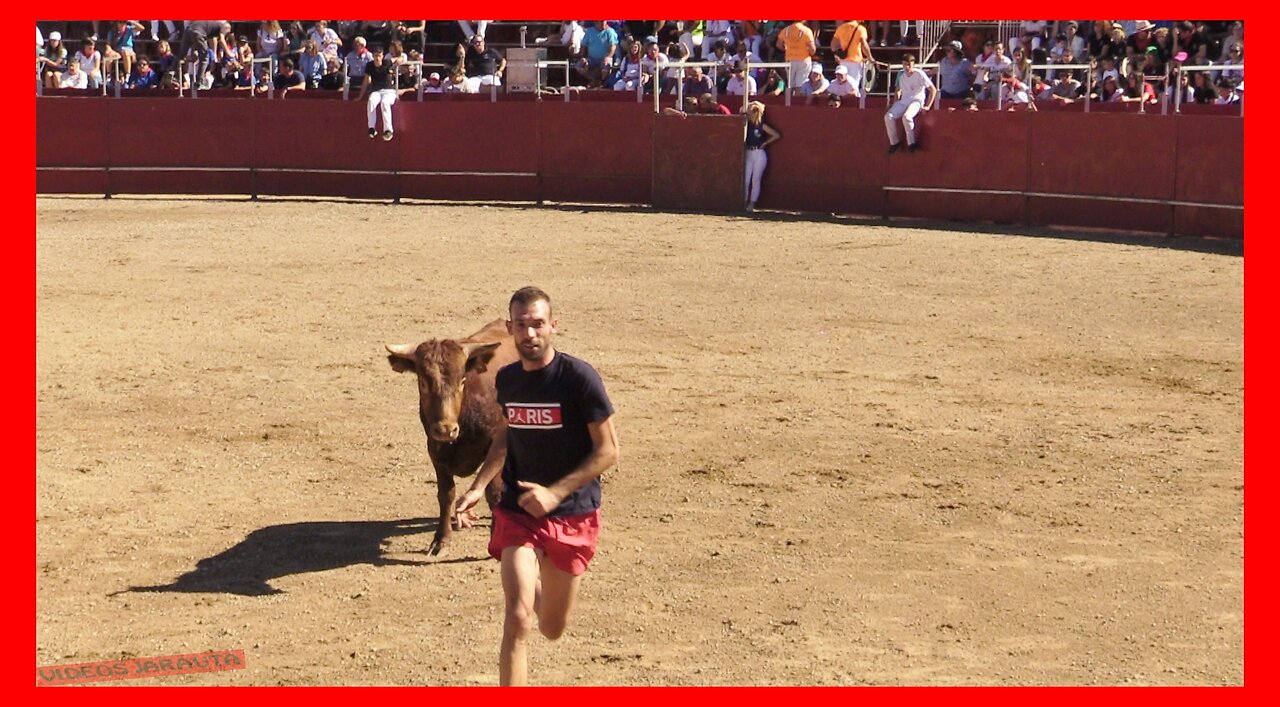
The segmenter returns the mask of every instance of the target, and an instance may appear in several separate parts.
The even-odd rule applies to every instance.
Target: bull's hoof
[[[431,543],[428,548],[428,554],[432,556],[437,556],[446,549],[449,543],[449,538],[436,537]]]

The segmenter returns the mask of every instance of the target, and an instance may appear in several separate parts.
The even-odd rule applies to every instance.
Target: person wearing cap
[[[865,64],[874,61],[868,41],[866,28],[860,20],[848,20],[837,27],[831,41],[830,47],[839,61],[839,68],[845,68],[847,77],[853,88],[851,95],[860,99],[864,92]]]
[[[578,75],[586,81],[589,88],[600,88],[605,80],[612,72],[619,43],[619,38],[615,30],[605,20],[598,20],[584,32],[581,48],[575,68]]]
[[[437,72],[431,72],[428,76],[423,88],[423,92],[435,94],[444,92],[444,88],[441,79],[441,75]]]
[[[776,42],[777,48],[783,51],[785,60],[790,64],[788,79],[788,84],[793,87],[798,87],[805,83],[810,74],[810,69],[817,54],[817,49],[814,32],[804,24],[804,20],[794,20],[779,32]]]
[[[470,40],[466,47],[459,45],[458,52],[470,88],[469,92],[478,92],[482,86],[501,86],[506,63],[505,59],[498,50],[488,46],[484,36],[476,33]]]
[[[368,93],[367,110],[368,137],[372,139],[377,136],[377,117],[380,108],[383,128],[382,136],[384,141],[390,141],[393,137],[392,107],[398,99],[394,76],[394,64],[386,60],[383,48],[379,45],[371,52],[372,56],[366,69],[357,101],[362,100]]]
[[[887,151],[891,154],[899,150],[900,144],[896,122],[901,119],[906,134],[907,152],[915,152],[918,146],[914,128],[914,118],[919,111],[931,109],[937,97],[937,91],[929,77],[922,71],[915,69],[915,57],[911,54],[906,54],[903,58],[903,71],[899,76],[895,95],[898,99],[885,114],[885,122],[890,145]]]
[[[1134,32],[1126,37],[1126,55],[1131,61],[1135,59],[1141,60],[1148,48],[1154,41],[1154,25],[1148,20],[1136,20]]]
[[[976,77],[972,62],[963,55],[963,45],[958,41],[952,41],[946,47],[946,51],[937,69],[939,89],[942,97],[952,99],[962,99],[971,95],[972,91],[972,86]]]
[[[745,186],[744,193],[746,202],[745,211],[752,212],[759,199],[762,185],[762,177],[767,164],[766,148],[782,137],[778,131],[764,122],[765,105],[758,101],[751,101],[746,108],[747,122],[745,140]]]
[[[758,92],[757,83],[754,78],[746,74],[744,64],[736,60],[729,69],[729,77],[725,91],[728,95],[741,96],[755,96]]]
[[[42,68],[44,85],[49,88],[58,88],[62,73],[66,71],[68,55],[67,50],[58,31],[52,31],[48,37],[48,44],[43,49],[43,54],[38,57],[37,61]]]
[[[851,80],[848,69],[844,64],[840,64],[834,70],[833,77],[829,84],[827,91],[828,95],[833,97],[842,98],[849,96],[857,97],[857,90],[855,82]]]
[[[823,68],[820,62],[815,61],[812,64],[807,78],[800,88],[800,92],[811,102],[816,97],[824,97],[831,83],[823,75]]]

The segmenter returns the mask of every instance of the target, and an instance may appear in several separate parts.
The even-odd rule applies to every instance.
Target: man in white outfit
[[[888,151],[891,154],[898,151],[900,144],[896,122],[901,118],[906,134],[908,152],[915,152],[917,148],[914,126],[914,118],[921,109],[930,110],[937,96],[937,91],[929,77],[923,72],[915,69],[915,59],[910,53],[903,57],[904,72],[900,75],[896,92],[897,100],[890,108],[884,117],[890,145]]]
[[[382,136],[387,142],[393,138],[392,107],[398,97],[398,92],[395,87],[395,75],[393,63],[385,60],[383,48],[378,46],[373,49],[372,59],[367,66],[357,101],[362,99],[369,92],[367,108],[368,136],[374,139],[377,135],[376,124],[379,108],[382,117],[383,131]]]

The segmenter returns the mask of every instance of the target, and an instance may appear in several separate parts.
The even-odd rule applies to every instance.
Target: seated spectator
[[[1229,78],[1220,78],[1217,83],[1217,97],[1214,101],[1214,105],[1229,105],[1239,103],[1240,97],[1236,91],[1236,83],[1233,79]]]
[[[1188,58],[1183,61],[1195,65],[1202,65],[1208,63],[1208,53],[1209,41],[1205,35],[1199,31],[1193,22],[1185,20],[1179,22],[1175,27],[1175,35],[1174,42],[1177,50],[1186,53]]]
[[[641,44],[637,39],[629,42],[627,50],[618,66],[617,72],[606,81],[606,85],[618,91],[636,91],[642,84],[642,59]]]
[[[1172,69],[1170,86],[1164,92],[1166,99],[1171,103],[1179,103],[1183,104],[1195,102],[1195,95],[1188,73],[1177,67]],[[1176,94],[1181,93],[1180,97]]]
[[[483,36],[476,34],[471,38],[468,46],[458,45],[457,56],[462,60],[464,72],[471,87],[468,92],[474,93],[479,92],[481,86],[502,86],[501,78],[505,69],[506,61],[497,50],[487,46]]]
[[[153,64],[153,69],[161,75],[161,88],[173,88],[177,78],[178,62],[167,40],[160,40],[157,44],[156,58]]]
[[[1048,102],[1052,100],[1053,92],[1053,87],[1048,84],[1042,77],[1037,74],[1033,74],[1029,89],[1029,94],[1032,98],[1032,102]]]
[[[423,88],[423,92],[426,93],[436,94],[444,92],[444,87],[442,83],[440,74],[437,72],[431,72],[428,76]]]
[[[1120,96],[1124,95],[1119,86],[1119,82],[1118,77],[1111,75],[1107,75],[1100,83],[1096,84],[1094,92],[1090,94],[1091,100],[1101,102],[1110,102],[1119,101]]]
[[[1024,84],[1029,84],[1033,72],[1031,68],[1032,64],[1027,51],[1022,47],[1015,48],[1012,56],[1014,75],[1018,80]]]
[[[711,72],[716,83],[719,91],[723,92],[729,79],[729,70],[735,60],[735,56],[729,52],[727,44],[722,40],[717,40],[712,49],[711,56],[705,59],[718,65]]]
[[[1225,50],[1226,57],[1225,64],[1230,65],[1244,65],[1243,47],[1242,43],[1237,43],[1232,45]],[[1229,78],[1238,83],[1243,80],[1244,73],[1242,69],[1225,69],[1217,73],[1217,79]]]
[[[585,32],[580,23],[575,20],[567,20],[562,23],[558,31],[549,36],[536,38],[534,44],[554,44],[568,47],[570,56],[576,56],[580,53],[582,40]]]
[[[327,20],[317,20],[308,36],[318,44],[322,54],[336,58],[339,54],[339,49],[342,45],[342,41],[336,31],[329,27]]]
[[[85,89],[89,87],[86,73],[82,70],[79,62],[73,61],[68,64],[66,71],[61,73],[58,84],[58,88],[66,88]]]
[[[852,94],[856,94],[854,82],[849,78],[848,69],[845,64],[839,64],[834,70],[834,77],[830,82],[826,93],[841,98],[848,96]]]
[[[306,89],[306,81],[302,74],[295,69],[295,64],[292,58],[286,58],[281,63],[279,72],[273,78],[273,86],[279,93],[278,97],[282,98],[286,97],[289,91],[302,91]]]
[[[455,68],[449,75],[448,79],[444,84],[442,93],[475,93],[470,84],[467,80],[464,72],[459,68]]]
[[[946,48],[945,57],[939,62],[938,73],[939,89],[942,97],[951,99],[968,97],[971,93],[972,87],[976,77],[972,62],[963,56],[963,45],[958,41],[952,41]]]
[[[1234,46],[1239,45],[1242,53],[1243,49],[1243,22],[1237,21],[1232,23],[1228,36],[1224,38],[1221,44],[1221,50],[1216,63],[1223,64],[1227,64],[1232,63],[1231,50]]]
[[[754,78],[746,74],[744,65],[740,63],[735,63],[729,70],[730,77],[726,85],[726,93],[730,95],[740,96],[745,95],[755,96],[758,93],[756,81]]]
[[[281,60],[287,56],[295,58],[295,63],[302,52],[305,41],[310,36],[299,20],[292,20],[288,26],[280,43],[279,54]],[[318,48],[323,46],[318,42],[317,43]]]
[[[778,96],[783,95],[786,91],[787,87],[785,78],[781,72],[776,69],[769,69],[765,79],[764,85],[761,91],[761,95],[769,95]]]
[[[1013,66],[1012,60],[1004,54],[1004,45],[1000,42],[989,42],[983,47],[992,49],[990,54],[985,54],[975,62],[976,72],[975,85],[981,96],[994,99],[1000,84],[1000,78],[1005,70]]]
[[[1133,71],[1126,77],[1126,83],[1119,99],[1122,103],[1156,104],[1158,100],[1153,87],[1144,80],[1144,75],[1139,71]]]
[[[1001,101],[1010,104],[1010,108],[1017,106],[1025,106],[1032,102],[1027,84],[1020,80],[1014,67],[1008,67],[1002,72],[1000,80],[1001,94]]]
[[[600,20],[585,31],[579,58],[575,68],[579,76],[586,80],[588,88],[598,88],[602,86],[605,79],[612,73],[619,40],[617,32],[607,25],[607,21]]]
[[[258,56],[265,57],[274,57],[276,62],[280,62],[282,43],[285,34],[277,20],[262,21],[257,32]]]
[[[55,88],[59,86],[61,74],[67,70],[68,54],[59,32],[53,31],[49,35],[47,44],[44,48],[44,54],[37,59],[42,68],[43,82],[46,87]]]
[[[363,39],[368,43],[384,48],[388,47],[394,38],[396,26],[392,21],[385,20],[362,21],[360,32]]]
[[[664,76],[664,71],[670,63],[668,57],[660,51],[655,37],[646,37],[644,49],[644,56],[641,60],[641,80],[645,85],[644,90],[646,94],[653,92],[654,78]]]
[[[304,49],[298,61],[299,67],[308,88],[318,88],[326,73],[327,63],[326,57],[321,53],[319,43],[308,37],[304,42]]]
[[[728,54],[729,47],[736,42],[733,32],[733,22],[729,20],[706,20],[704,26],[704,31],[702,45],[702,56],[704,61],[719,61],[724,64],[724,60],[716,58],[715,49],[718,44],[723,43],[724,54]]]
[[[1050,95],[1051,100],[1057,103],[1067,104],[1074,103],[1080,96],[1082,92],[1082,84],[1075,78],[1073,69],[1064,69],[1059,72],[1053,84]]]
[[[720,115],[729,116],[733,115],[732,111],[726,106],[717,102],[709,92],[708,94],[703,94],[700,98],[684,97],[681,108],[668,107],[663,109],[663,114],[678,116],[683,118],[692,115]]]
[[[1132,61],[1136,58],[1141,58],[1146,52],[1148,47],[1153,44],[1155,25],[1148,20],[1137,20],[1134,30],[1126,39],[1126,55]]]
[[[362,36],[355,36],[352,49],[344,58],[348,79],[352,85],[357,85],[363,81],[368,63],[372,62],[373,54],[367,47],[367,40]]]
[[[830,82],[824,77],[822,64],[818,62],[814,62],[811,66],[809,71],[807,80],[800,86],[800,93],[804,96],[809,99],[825,95],[830,86]]]
[[[689,58],[690,52],[686,46],[677,42],[669,45],[667,54],[669,67],[663,79],[662,91],[675,95],[677,91],[677,86],[683,79],[685,71],[681,65]]]
[[[254,68],[254,54],[247,37],[241,36],[237,47],[238,59],[233,77],[233,86],[238,89],[251,89],[257,85],[258,78]]]
[[[685,75],[682,92],[684,97],[700,98],[703,94],[713,94],[715,91],[715,87],[710,77],[703,73],[701,67],[685,67]]]
[[[341,90],[344,86],[343,63],[338,57],[322,55],[325,59],[325,72],[319,82],[319,88],[325,90]]]
[[[108,32],[106,48],[104,59],[104,67],[115,76],[114,68],[115,62],[121,62],[122,66],[121,76],[127,77],[131,75],[134,61],[136,61],[135,38],[138,33],[144,30],[145,26],[135,20],[119,20],[113,23],[113,28]]]
[[[1192,85],[1192,92],[1195,103],[1203,105],[1213,104],[1217,97],[1217,92],[1209,76],[1209,72],[1205,71],[1194,71],[1194,76],[1191,81]]]
[[[961,103],[961,108],[951,107],[947,110],[951,111],[974,112],[979,111],[977,101],[971,96],[964,98]]]
[[[159,73],[152,69],[149,59],[145,56],[138,59],[134,72],[129,78],[126,84],[128,88],[154,88],[160,86],[160,77]]]
[[[1128,45],[1125,30],[1119,23],[1113,23],[1109,41],[1103,46],[1100,58],[1110,57],[1115,61],[1117,68],[1124,72],[1128,59]]]
[[[842,96],[829,92],[827,95],[827,107],[838,108],[842,106]]]
[[[81,71],[86,77],[88,89],[97,89],[102,87],[103,78],[102,69],[102,54],[96,50],[96,41],[91,38],[82,41],[81,49],[73,56],[72,61],[78,63]]]

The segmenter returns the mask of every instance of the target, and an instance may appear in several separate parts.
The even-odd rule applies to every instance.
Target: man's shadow
[[[216,555],[198,561],[195,568],[166,585],[130,587],[126,592],[202,592],[260,596],[283,592],[269,585],[269,580],[290,575],[334,569],[359,564],[381,566],[434,564],[423,561],[387,558],[383,554],[383,548],[392,537],[435,532],[439,522],[435,519],[417,518],[386,521],[355,521],[307,522],[270,526],[251,532],[244,540]],[[482,558],[456,558],[445,562],[474,561]]]

